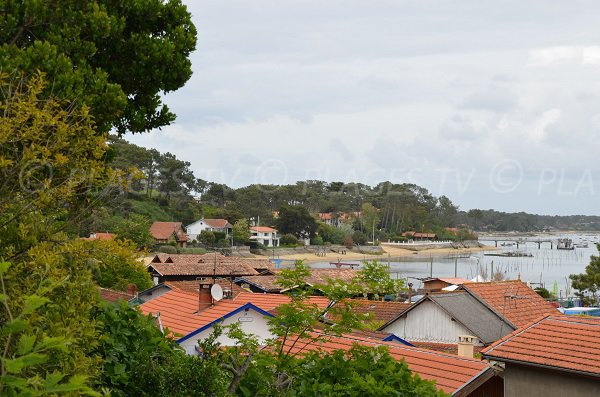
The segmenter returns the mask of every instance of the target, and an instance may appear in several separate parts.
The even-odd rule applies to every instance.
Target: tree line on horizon
[[[196,178],[191,168],[191,163],[178,159],[175,155],[141,147],[112,135],[109,140],[109,153],[111,166],[125,173],[129,190],[123,194],[114,195],[110,208],[105,207],[95,212],[88,223],[83,225],[83,233],[96,230],[104,230],[133,214],[143,215],[150,221],[181,221],[185,226],[201,218],[225,218],[233,224],[241,219],[252,220],[262,225],[277,226],[279,222],[276,218],[283,208],[303,208],[315,217],[320,213],[330,213],[335,217],[342,215],[353,230],[380,240],[401,239],[404,232],[409,231],[436,233],[442,237],[449,237],[446,228],[461,228],[475,231],[502,232],[512,231],[523,232],[538,232],[550,230],[574,230],[589,231],[600,230],[600,216],[554,216],[530,214],[524,212],[512,213],[490,210],[472,209],[464,212],[446,196],[436,197],[426,189],[415,184],[384,182],[371,186],[359,183],[330,182],[315,180],[299,181],[294,184],[282,185],[253,184],[238,188]],[[351,215],[363,211],[366,203],[377,210],[367,221]],[[371,222],[374,215],[377,223]]]

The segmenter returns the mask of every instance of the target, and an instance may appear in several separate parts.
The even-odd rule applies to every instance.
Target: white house
[[[492,343],[513,331],[514,328],[482,303],[464,291],[449,293],[427,295],[397,317],[384,324],[379,330],[384,332],[391,333],[410,342],[423,342],[449,344],[456,344],[459,335],[474,335],[477,339],[476,345],[482,346]]]
[[[178,290],[174,289],[140,305],[141,313],[150,314],[155,317],[161,330],[167,329],[177,336],[176,342],[189,354],[197,354],[198,341],[205,339],[213,332],[215,324],[228,325],[238,322],[243,331],[257,337],[260,345],[266,340],[274,337],[269,328],[269,318],[274,316],[269,312],[277,307],[290,301],[288,296],[280,294],[265,294],[241,293],[234,298],[217,301],[213,300],[210,293],[210,284],[204,284],[195,292]],[[317,296],[307,298],[312,303],[323,309],[329,304],[329,300],[324,297]],[[224,346],[231,346],[236,343],[225,335],[221,335],[217,341]]]
[[[251,234],[250,239],[258,242],[268,247],[275,247],[279,246],[279,242],[280,238],[276,229],[269,227],[263,226],[251,226],[249,229]]]
[[[227,220],[223,219],[205,219],[203,218],[187,226],[186,229],[189,240],[197,240],[200,234],[205,231],[222,232],[229,236],[232,230],[232,226]]]

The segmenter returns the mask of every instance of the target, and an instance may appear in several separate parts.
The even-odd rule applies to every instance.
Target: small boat
[[[576,249],[577,248],[588,248],[589,246],[587,242],[583,243],[579,243],[574,245]]]
[[[559,238],[557,244],[557,249],[560,250],[573,250],[576,248],[574,247],[572,239],[566,238]]]

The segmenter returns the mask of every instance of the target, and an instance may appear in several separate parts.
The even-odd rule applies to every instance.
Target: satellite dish
[[[223,292],[222,287],[218,284],[214,284],[211,288],[211,294],[212,298],[216,301],[219,301],[223,299]]]

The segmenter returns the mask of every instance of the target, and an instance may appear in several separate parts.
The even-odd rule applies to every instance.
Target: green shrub
[[[177,248],[173,246],[169,245],[162,245],[158,247],[158,251],[163,253],[172,254],[177,254]]]
[[[298,245],[298,241],[297,237],[291,234],[284,234],[280,239],[280,244],[283,246],[294,246]]]
[[[312,238],[310,243],[312,244],[310,245],[315,245],[320,246],[324,245],[324,242],[322,237],[321,236],[317,236],[313,238]]]

